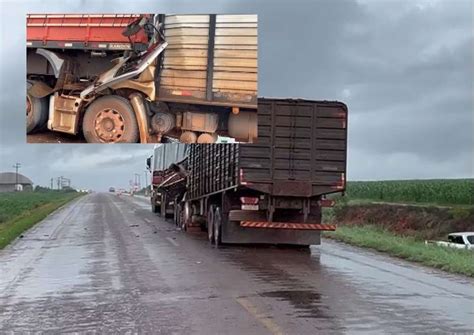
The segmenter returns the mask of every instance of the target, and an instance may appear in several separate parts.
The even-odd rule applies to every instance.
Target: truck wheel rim
[[[98,137],[104,142],[118,142],[122,137],[124,132],[125,124],[124,120],[121,114],[117,111],[113,109],[104,109],[97,114],[95,121],[95,130]]]

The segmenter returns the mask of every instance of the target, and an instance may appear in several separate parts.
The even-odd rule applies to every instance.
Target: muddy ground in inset
[[[71,135],[63,133],[53,132],[44,130],[46,131],[37,132],[27,135],[27,143],[87,143],[82,135]]]

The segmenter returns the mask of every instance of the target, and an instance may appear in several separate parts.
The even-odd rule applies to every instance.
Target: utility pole
[[[144,170],[144,182],[145,192],[145,196],[148,196],[148,171],[146,170]]]
[[[134,174],[135,176],[135,185],[138,191],[139,189],[140,191],[140,185],[141,187],[140,183],[141,175],[136,173]]]
[[[18,180],[19,178],[18,171],[21,166],[21,164],[17,162],[13,167],[15,168],[16,172],[16,178],[15,187],[15,191],[18,191],[19,190],[18,185]]]
[[[53,186],[54,178],[51,178],[50,182],[51,184],[51,190],[53,190]]]

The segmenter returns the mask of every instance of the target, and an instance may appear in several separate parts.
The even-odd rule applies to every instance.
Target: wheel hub
[[[123,135],[125,126],[124,120],[121,114],[117,111],[113,109],[104,109],[97,114],[95,122],[95,131],[98,137],[104,142],[118,142]]]

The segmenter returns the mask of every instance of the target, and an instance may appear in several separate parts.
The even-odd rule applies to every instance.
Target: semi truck
[[[160,143],[169,139],[186,143],[214,143],[221,136],[233,138],[240,142],[253,142],[257,137],[257,15],[235,15],[93,14],[28,14],[27,19],[27,92],[26,102],[27,134],[44,129],[76,135],[82,134],[88,143]]]
[[[321,208],[334,204],[326,195],[344,192],[346,184],[347,136],[347,106],[340,102],[260,98],[258,102],[258,142],[250,144],[235,143],[231,144],[162,144],[154,149],[154,154],[147,161],[148,168],[152,170],[152,187],[151,202],[152,210],[164,217],[173,217],[176,225],[184,230],[206,230],[211,243],[218,245],[225,243],[244,243],[287,244],[303,246],[319,244],[321,231],[336,229],[335,225],[322,223]]]

